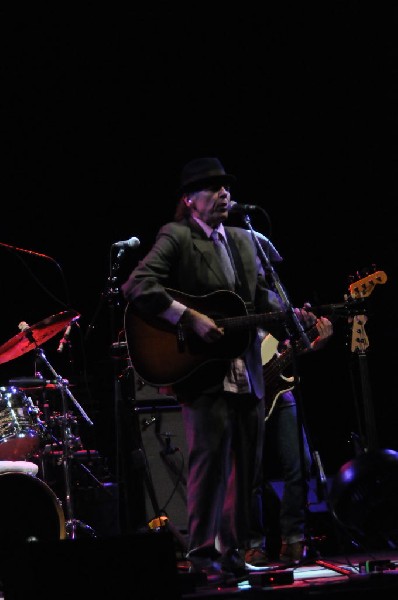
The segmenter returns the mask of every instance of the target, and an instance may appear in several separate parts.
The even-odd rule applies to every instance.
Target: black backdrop
[[[113,292],[150,246],[160,225],[173,217],[180,168],[190,159],[202,155],[218,156],[239,181],[233,194],[236,201],[259,205],[269,214],[269,222],[261,211],[251,217],[254,227],[271,238],[285,260],[277,269],[294,305],[341,302],[348,290],[349,278],[374,267],[387,273],[387,284],[378,286],[370,296],[367,332],[370,344],[367,355],[380,446],[398,449],[397,428],[398,410],[392,375],[397,364],[395,311],[397,248],[395,209],[396,192],[397,86],[396,12],[386,7],[368,8],[357,2],[334,2],[241,10],[216,11],[214,4],[195,6],[189,14],[167,4],[140,9],[106,12],[87,4],[74,13],[14,14],[3,18],[2,202],[1,243],[49,255],[50,260],[2,247],[2,295],[1,344],[17,334],[20,320],[33,324],[68,307],[80,312],[79,327],[71,331],[72,352],[57,353],[58,335],[42,347],[57,372],[70,380],[75,397],[95,423],[93,429],[82,423],[83,437],[105,454],[113,455],[115,448],[113,370],[109,347],[122,325],[122,306]],[[354,357],[349,349],[347,320],[336,322],[334,338],[323,352],[301,359],[299,364],[304,411],[312,439],[330,473],[354,455],[348,439],[357,428],[350,369]],[[33,375],[35,369],[33,352],[0,365],[0,384],[7,386],[10,378]],[[125,252],[115,282],[111,282],[111,244],[135,236],[140,239],[140,247]]]

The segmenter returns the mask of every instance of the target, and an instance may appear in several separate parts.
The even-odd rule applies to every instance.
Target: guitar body
[[[294,377],[290,377],[286,376],[282,373],[282,369],[286,366],[288,361],[283,360],[285,351],[281,355],[278,351],[278,340],[269,333],[263,340],[261,346],[261,353],[265,385],[265,422],[269,419],[274,409],[281,394],[291,390],[295,387]],[[286,349],[290,356],[290,349]]]
[[[180,331],[178,327],[169,324],[163,320],[138,314],[131,303],[126,306],[124,322],[129,357],[138,375],[147,383],[154,386],[169,386],[185,380],[212,361],[229,360],[242,355],[250,344],[251,334],[249,328],[225,328],[225,333],[219,342],[205,343],[194,333],[187,330]],[[173,290],[168,290],[175,300],[212,318],[222,326],[222,320],[226,317],[242,317],[247,315],[246,305],[238,295],[228,290],[218,291],[202,296],[194,296]]]

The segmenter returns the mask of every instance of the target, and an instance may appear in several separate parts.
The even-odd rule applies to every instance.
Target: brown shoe
[[[245,562],[248,567],[254,567],[259,568],[267,566],[269,564],[269,560],[266,551],[262,547],[257,547],[245,551]]]
[[[282,543],[280,555],[280,561],[284,563],[288,563],[297,564],[301,562],[305,557],[306,553],[306,549],[304,541],[300,541],[292,543]]]

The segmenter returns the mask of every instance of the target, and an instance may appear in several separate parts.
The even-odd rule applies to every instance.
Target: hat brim
[[[179,187],[179,193],[197,191],[203,189],[212,184],[217,183],[221,185],[225,184],[230,186],[236,182],[236,177],[229,174],[223,175],[215,175],[210,177],[204,178],[189,182]]]

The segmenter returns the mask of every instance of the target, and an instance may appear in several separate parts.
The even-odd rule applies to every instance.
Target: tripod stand
[[[62,416],[61,420],[62,442],[62,465],[65,493],[65,505],[66,519],[65,526],[67,539],[76,539],[78,530],[84,531],[90,535],[95,536],[94,530],[88,525],[76,519],[74,515],[74,507],[72,494],[71,473],[71,463],[73,456],[73,437],[71,429],[71,418],[68,413],[67,398],[71,399],[82,415],[89,424],[93,426],[93,423],[84,410],[71,393],[66,381],[58,374],[49,362],[41,348],[37,348],[36,353],[38,357],[46,366],[52,374],[56,383],[56,387],[60,391],[62,399]]]

